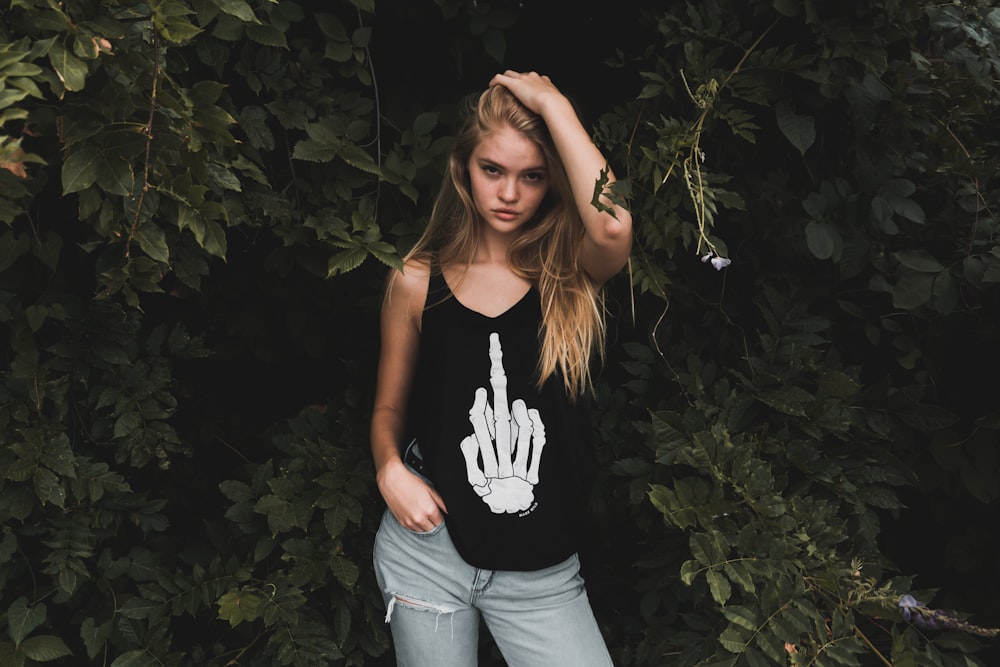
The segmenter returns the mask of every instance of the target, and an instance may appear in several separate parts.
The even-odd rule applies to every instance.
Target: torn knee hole
[[[413,598],[397,594],[393,594],[390,598],[387,607],[385,622],[389,622],[394,609],[397,604],[409,609],[419,611],[432,612],[439,615],[444,614],[451,614],[457,610],[450,605],[434,603]]]
[[[419,607],[428,606],[423,603],[419,601],[404,597],[399,595],[395,595],[394,597],[397,602],[405,605]]]
[[[425,610],[440,613],[448,613],[455,610],[446,605],[437,604],[411,598],[400,595],[393,595],[395,602],[404,606],[420,610]]]

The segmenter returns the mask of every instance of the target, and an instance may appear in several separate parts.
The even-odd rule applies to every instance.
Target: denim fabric
[[[496,571],[479,569],[466,564],[457,553],[444,523],[423,534],[404,529],[387,510],[375,540],[374,558],[376,573],[386,604],[398,667],[470,667],[477,664],[479,622],[482,617],[509,667],[608,667],[612,662],[591,609],[575,555],[560,564],[537,571]]]

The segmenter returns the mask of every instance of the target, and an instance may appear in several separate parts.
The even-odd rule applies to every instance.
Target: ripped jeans
[[[386,603],[398,667],[474,667],[477,663],[479,622],[482,617],[509,667],[606,667],[613,665],[588,600],[576,555],[557,565],[537,571],[498,571],[478,569],[464,562],[455,549],[444,522],[425,534],[404,529],[387,510],[376,537],[374,555],[376,575]]]

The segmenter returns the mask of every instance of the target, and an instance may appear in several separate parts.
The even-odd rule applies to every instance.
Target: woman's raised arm
[[[489,85],[502,85],[512,92],[525,106],[542,117],[551,135],[568,177],[575,202],[586,229],[579,262],[591,277],[600,284],[614,275],[626,264],[631,251],[632,235],[632,221],[630,212],[610,201],[605,195],[600,196],[602,203],[614,211],[614,216],[592,205],[594,190],[603,170],[607,169],[608,184],[616,180],[605,158],[582,125],[571,103],[546,76],[530,73],[507,72],[494,76]]]

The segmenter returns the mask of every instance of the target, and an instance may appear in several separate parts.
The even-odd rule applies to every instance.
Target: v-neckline
[[[529,285],[526,291],[515,301],[509,306],[501,312],[494,316],[488,315],[472,308],[461,301],[454,292],[442,272],[441,278],[450,296],[460,306],[465,310],[482,318],[489,320],[496,320],[511,312],[519,306],[525,301],[535,288],[533,285]]]

